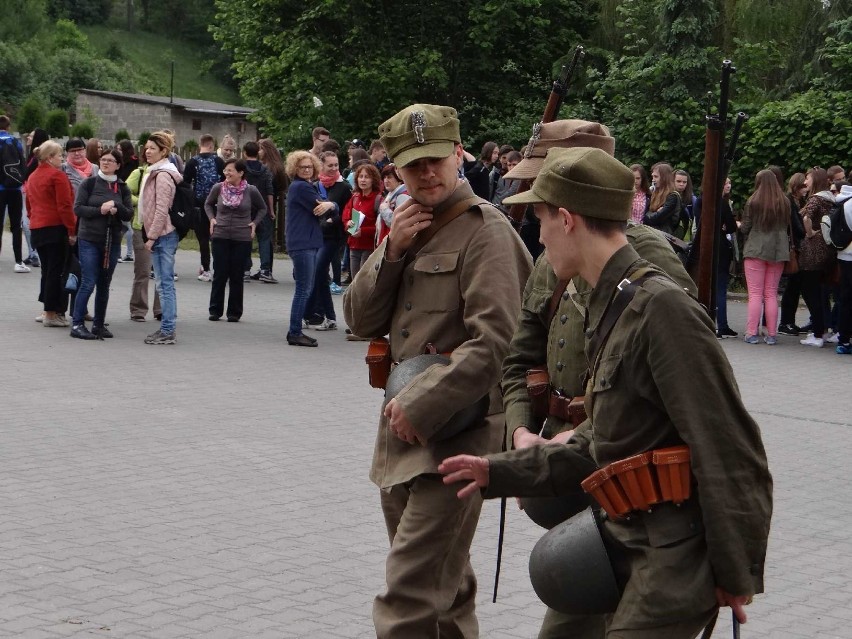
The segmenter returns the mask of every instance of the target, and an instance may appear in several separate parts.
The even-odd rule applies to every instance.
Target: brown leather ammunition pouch
[[[575,428],[585,421],[587,417],[584,404],[585,400],[585,396],[579,396],[572,398],[568,405],[568,412],[569,420]]]
[[[536,367],[528,370],[526,374],[526,388],[531,401],[533,411],[535,415],[543,417],[549,415],[549,399],[551,393],[548,370],[544,367]]]
[[[580,483],[582,488],[594,498],[611,519],[620,519],[635,511],[650,511],[655,504],[670,502],[679,505],[689,498],[691,485],[689,448],[684,445],[646,452],[617,461],[593,473]]]
[[[385,338],[378,338],[370,341],[365,359],[368,369],[370,385],[375,388],[385,389],[391,368],[391,357],[389,341]]]

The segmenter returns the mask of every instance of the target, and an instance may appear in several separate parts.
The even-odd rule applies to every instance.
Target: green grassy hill
[[[242,101],[237,91],[210,74],[200,72],[207,60],[203,48],[193,44],[139,30],[131,32],[110,26],[80,26],[80,30],[87,36],[91,45],[98,53],[107,57],[120,57],[124,61],[130,62],[140,74],[149,80],[148,86],[140,87],[136,92],[155,93],[161,95],[168,95],[170,83],[170,62],[175,61],[175,73],[174,92],[176,97],[207,100],[241,106]]]

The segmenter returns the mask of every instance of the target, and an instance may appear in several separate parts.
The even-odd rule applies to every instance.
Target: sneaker
[[[318,345],[317,340],[308,336],[303,334],[295,335],[288,333],[286,337],[288,344],[294,346],[317,347]]]
[[[232,323],[238,323],[240,320],[240,316],[231,315],[227,317],[227,322]]]
[[[153,268],[152,267],[149,274],[149,278],[153,280],[155,279],[155,276]]]
[[[212,280],[212,273],[209,271],[202,271],[198,276],[197,280],[204,282],[211,282]]]
[[[852,344],[848,343],[839,343],[835,350],[836,354],[848,354],[846,355],[852,354]]]
[[[341,286],[347,286],[351,284],[352,280],[352,279],[348,273],[342,278],[341,282]]]
[[[809,322],[808,324],[799,328],[800,334],[804,334],[811,333],[813,329],[813,325]]]
[[[336,321],[331,319],[325,318],[321,324],[311,327],[316,330],[321,331],[328,331],[337,330],[337,326]]]
[[[134,262],[134,256],[130,255],[125,255],[125,256],[119,259],[118,261],[122,263],[130,263]]]
[[[718,331],[721,335],[723,338],[732,337],[738,337],[739,334],[728,327],[726,327]]]
[[[278,283],[278,280],[273,276],[271,271],[267,270],[263,270],[259,272],[259,281],[266,283]]]
[[[828,337],[824,338],[824,342],[836,344],[839,343],[839,335],[840,334],[832,332]]]
[[[344,289],[340,286],[335,283],[332,282],[330,285],[330,291],[332,295],[341,295],[344,291]]]
[[[756,335],[747,335],[744,339],[745,343],[750,344],[759,344],[760,340],[758,336]]]
[[[92,334],[101,339],[109,339],[114,337],[110,330],[104,326],[93,326],[91,330]]]
[[[824,339],[815,337],[813,333],[809,333],[805,339],[800,340],[800,344],[820,348],[824,345]]]
[[[249,275],[250,279],[256,281],[260,280],[261,273],[260,269],[254,273]],[[247,274],[250,271],[246,271]]]
[[[179,281],[179,276],[175,273],[173,276],[173,281],[175,282]]]
[[[310,328],[310,326],[307,320],[303,319],[302,322],[302,330]]]
[[[778,333],[783,335],[792,336],[797,336],[801,333],[799,327],[793,324],[781,324],[778,328]]]
[[[28,259],[30,259],[30,263],[29,265],[33,267],[38,268],[41,266],[39,257],[37,255],[33,255]]]
[[[776,345],[777,343],[777,338],[774,336],[767,336],[764,338],[764,342],[768,345]]]
[[[247,271],[244,272],[244,274],[243,278],[244,282],[250,282],[252,278],[251,272],[247,270]]]
[[[23,260],[23,264],[26,265],[32,265],[32,258],[28,256],[28,257]]]
[[[130,319],[135,322],[145,322],[146,320],[145,316],[139,315],[131,315]]]
[[[160,345],[176,344],[175,333],[166,334],[159,330],[154,333],[146,337],[143,341],[147,344]]]
[[[86,328],[85,324],[80,324],[72,327],[70,333],[70,337],[86,340],[94,340],[98,339],[97,336],[92,333]]]
[[[39,323],[42,323],[44,319],[45,316],[44,313],[42,313],[35,317],[35,321]]]
[[[208,318],[210,322],[211,321],[219,321],[221,316],[219,315],[214,314],[210,314]]]
[[[69,321],[65,317],[57,316],[51,319],[43,318],[42,325],[46,327],[60,327],[65,328],[70,325]]]
[[[14,267],[14,272],[17,273],[28,273],[32,271],[29,267],[22,263],[16,263]]]

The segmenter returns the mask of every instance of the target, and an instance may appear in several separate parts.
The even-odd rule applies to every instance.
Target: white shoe
[[[823,338],[819,338],[815,337],[813,333],[809,333],[805,339],[800,340],[800,344],[819,348],[823,347],[824,343]]]
[[[212,279],[212,275],[210,271],[202,271],[202,273],[198,275],[198,280],[204,282],[210,282]]]
[[[44,319],[44,313],[41,313],[41,314],[35,317],[35,321],[39,323],[42,323]]]
[[[832,333],[831,335],[825,338],[824,339],[825,342],[830,343],[836,344],[839,343],[839,334],[837,333]]]
[[[27,273],[31,272],[31,269],[27,266],[22,263],[16,263],[14,267],[14,272],[17,273]]]
[[[336,321],[325,318],[321,324],[311,327],[316,330],[321,331],[326,331],[337,330],[337,326]]]

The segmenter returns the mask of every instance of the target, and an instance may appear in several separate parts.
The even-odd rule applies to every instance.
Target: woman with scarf
[[[120,254],[121,238],[124,231],[124,223],[130,221],[133,211],[130,191],[124,182],[119,179],[116,173],[122,162],[121,152],[116,148],[102,152],[96,173],[82,182],[76,196],[74,210],[78,220],[78,249],[81,272],[81,280],[74,305],[70,335],[75,338],[89,340],[114,337],[105,324],[105,316],[108,302],[111,279]],[[85,325],[86,308],[90,297],[96,288],[94,315],[91,332]]]
[[[225,162],[224,173],[225,180],[213,186],[205,202],[205,212],[210,221],[210,231],[213,262],[213,276],[209,306],[209,321],[218,321],[226,312],[228,322],[238,322],[243,312],[244,266],[250,254],[256,227],[267,213],[267,207],[261,192],[245,180],[246,165],[244,161],[231,158]],[[229,289],[227,311],[225,311],[225,295],[226,285]]]
[[[66,155],[66,159],[61,168],[66,174],[70,180],[75,197],[83,180],[84,180],[96,174],[98,167],[87,159],[86,150],[86,146],[82,139],[78,138],[71,138],[66,143],[65,147]]]
[[[352,193],[347,182],[341,176],[338,157],[334,152],[324,151],[319,157],[322,168],[319,176],[321,193],[330,201],[323,204],[323,208],[327,209],[319,219],[322,230],[323,244],[317,255],[313,289],[307,303],[306,319],[307,327],[322,331],[337,329],[336,315],[331,296],[333,283],[329,279],[329,267],[337,267],[337,277],[339,282],[340,272],[340,262],[337,258],[344,239],[344,234],[341,218],[341,214]],[[329,202],[335,207],[328,207]]]

